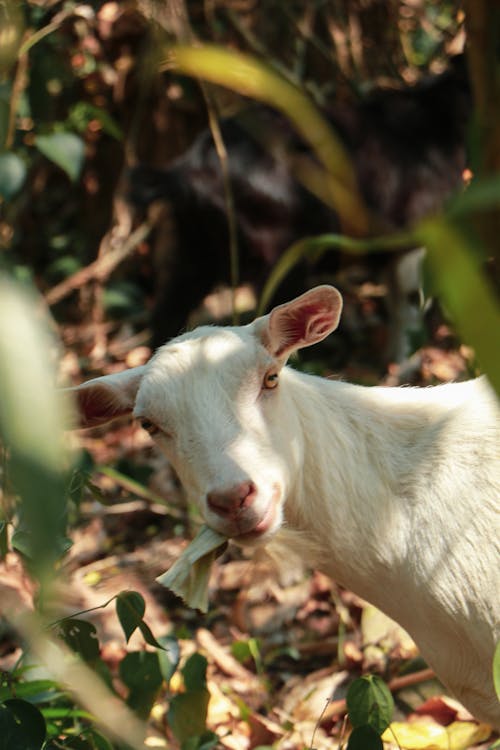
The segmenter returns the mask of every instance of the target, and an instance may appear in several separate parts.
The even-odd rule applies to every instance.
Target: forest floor
[[[191,610],[154,580],[175,561],[202,522],[194,509],[186,506],[182,490],[168,463],[143,430],[128,419],[107,426],[77,433],[71,438],[83,452],[96,493],[86,492],[74,516],[71,534],[73,545],[63,565],[65,615],[95,609],[86,615],[96,627],[104,659],[118,683],[117,668],[127,650],[148,648],[138,632],[127,645],[113,607],[98,608],[125,589],[140,592],[146,603],[145,620],[156,637],[168,634],[178,637],[183,660],[196,651],[208,659],[207,685],[210,695],[206,727],[220,736],[220,745],[229,750],[242,750],[271,745],[287,750],[337,747],[347,736],[345,697],[351,679],[365,673],[379,674],[388,682],[396,701],[395,720],[407,728],[404,747],[442,747],[432,743],[436,724],[450,727],[458,719],[470,732],[460,741],[448,736],[443,747],[468,748],[484,742],[490,734],[449,697],[421,660],[414,644],[402,629],[364,601],[317,571],[276,568],[262,554],[253,559],[250,554],[232,544],[215,563],[210,578],[210,607],[206,616]],[[443,324],[435,331],[434,340],[401,366],[392,366],[382,382],[394,384],[409,379],[422,385],[466,377],[471,368],[470,352],[459,344]],[[167,722],[169,699],[183,687],[175,674],[167,691],[159,694],[150,716],[148,747],[176,746]],[[143,363],[151,352],[143,345],[129,347],[113,342],[120,355],[104,359],[96,375]],[[76,341],[73,329],[61,327],[62,339],[73,340],[62,360],[61,372],[77,381],[89,376],[81,371],[83,341]],[[377,382],[381,376],[367,365],[349,364],[341,376],[365,382]],[[4,648],[0,667],[6,670],[18,655]]]

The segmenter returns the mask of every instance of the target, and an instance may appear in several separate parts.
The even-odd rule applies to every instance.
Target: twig
[[[196,640],[199,646],[204,649],[219,668],[225,674],[231,677],[239,679],[250,685],[252,689],[262,689],[262,685],[259,679],[224,649],[210,631],[204,628],[199,628],[196,634]]]
[[[330,697],[326,701],[325,705],[320,714],[314,727],[313,733],[311,739],[310,750],[314,750],[314,741],[317,730],[318,730],[325,715],[328,707],[330,703]]]
[[[56,304],[67,296],[73,291],[93,280],[101,280],[106,278],[127,256],[133,252],[140,243],[146,239],[153,227],[153,221],[147,220],[140,225],[123,243],[116,248],[101,256],[89,265],[75,273],[49,290],[45,295],[45,300],[49,306]]]

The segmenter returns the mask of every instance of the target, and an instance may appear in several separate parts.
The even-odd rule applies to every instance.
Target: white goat
[[[492,682],[492,662],[495,644],[500,636],[500,523],[500,439],[498,402],[485,379],[428,388],[368,388],[306,375],[284,366],[292,351],[318,342],[337,327],[342,305],[341,295],[332,287],[320,286],[244,327],[203,327],[179,337],[159,349],[147,365],[87,382],[76,389],[84,427],[131,411],[166,453],[191,499],[197,502],[208,525],[242,543],[268,542],[282,529],[292,550],[400,622],[413,637],[443,683],[478,717],[500,728],[500,708]]]

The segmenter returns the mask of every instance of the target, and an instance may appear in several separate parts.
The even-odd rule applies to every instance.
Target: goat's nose
[[[228,516],[235,515],[239,510],[251,506],[256,496],[256,488],[252,481],[246,481],[224,490],[215,490],[207,494],[207,503],[210,509],[222,516]]]

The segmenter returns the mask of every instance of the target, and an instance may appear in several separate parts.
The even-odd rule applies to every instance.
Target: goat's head
[[[291,352],[320,341],[337,327],[342,305],[341,295],[334,287],[320,286],[281,306],[245,327],[202,327],[176,338],[159,349],[146,365],[117,374],[94,379],[75,388],[83,426],[92,426],[127,413],[133,413],[169,458],[191,500],[198,504],[207,523],[222,533],[248,543],[269,537],[281,525],[283,504],[293,482],[292,466],[300,465],[301,437],[286,386],[286,376],[281,388],[279,383],[281,370]]]

